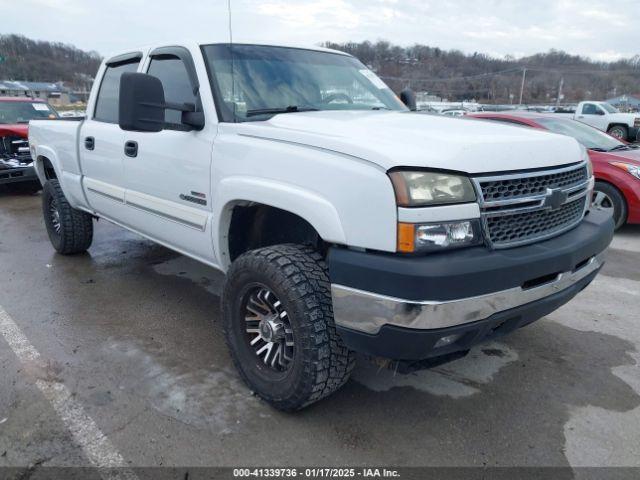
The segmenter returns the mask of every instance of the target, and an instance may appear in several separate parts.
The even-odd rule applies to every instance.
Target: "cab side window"
[[[583,105],[582,113],[588,115],[596,115],[600,112],[598,112],[598,107],[594,104],[593,104],[588,103]]]
[[[119,117],[119,100],[120,78],[124,72],[136,72],[141,58],[136,58],[124,62],[107,65],[100,87],[97,97],[93,120],[109,123],[118,123]]]
[[[149,68],[147,73],[160,79],[164,89],[165,101],[169,103],[191,103],[198,106],[199,102],[198,96],[193,91],[187,70],[182,60],[172,55],[160,55],[152,58]],[[171,129],[171,127],[178,129],[182,128],[181,117],[181,112],[175,110],[167,109],[165,112],[165,121]]]

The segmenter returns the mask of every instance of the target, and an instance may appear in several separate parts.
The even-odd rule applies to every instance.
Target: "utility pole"
[[[522,77],[521,87],[520,92],[519,105],[522,105],[523,99],[523,94],[526,76],[526,73],[527,69],[525,68],[523,68]]]
[[[562,77],[561,76],[559,84],[557,97],[556,102],[556,107],[558,107],[562,98],[563,95],[562,92],[564,82],[564,78]]]

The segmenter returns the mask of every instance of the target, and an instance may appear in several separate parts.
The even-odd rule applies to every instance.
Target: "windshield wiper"
[[[292,105],[282,108],[274,108],[256,109],[246,110],[246,116],[248,117],[266,114],[271,114],[290,113],[299,112],[318,111],[318,109],[311,107],[300,107],[296,105]]]
[[[605,148],[595,147],[589,147],[589,150],[599,152],[606,152],[609,150],[603,149]]]
[[[620,144],[610,149],[609,151],[627,150],[630,148],[628,146],[624,144]]]

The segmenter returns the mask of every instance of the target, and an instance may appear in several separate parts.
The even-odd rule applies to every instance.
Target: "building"
[[[35,82],[19,81],[6,81],[0,80],[0,96],[12,96],[36,98],[44,99],[55,106],[71,104],[73,102],[72,93],[60,83]]]
[[[608,103],[623,111],[640,111],[640,95],[636,96],[628,95],[624,95],[613,98],[605,100]]]

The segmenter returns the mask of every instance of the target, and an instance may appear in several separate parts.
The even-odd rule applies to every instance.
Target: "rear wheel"
[[[628,131],[627,127],[620,125],[615,125],[608,129],[607,133],[612,136],[621,140],[628,140]]]
[[[72,208],[68,202],[57,180],[49,180],[43,185],[42,207],[45,224],[51,243],[58,252],[64,255],[70,255],[84,252],[90,247],[93,237],[93,219],[91,215],[85,212]]]
[[[244,253],[233,263],[228,273],[222,297],[224,334],[235,364],[245,382],[258,395],[276,408],[287,411],[298,410],[333,393],[347,381],[355,363],[354,354],[343,344],[336,331],[333,319],[331,296],[326,268],[321,256],[311,248],[297,245],[278,245]]]
[[[627,207],[625,199],[618,189],[610,184],[603,182],[596,182],[594,188],[592,204],[594,208],[601,210],[609,211],[613,217],[616,230],[626,222],[627,212]]]

